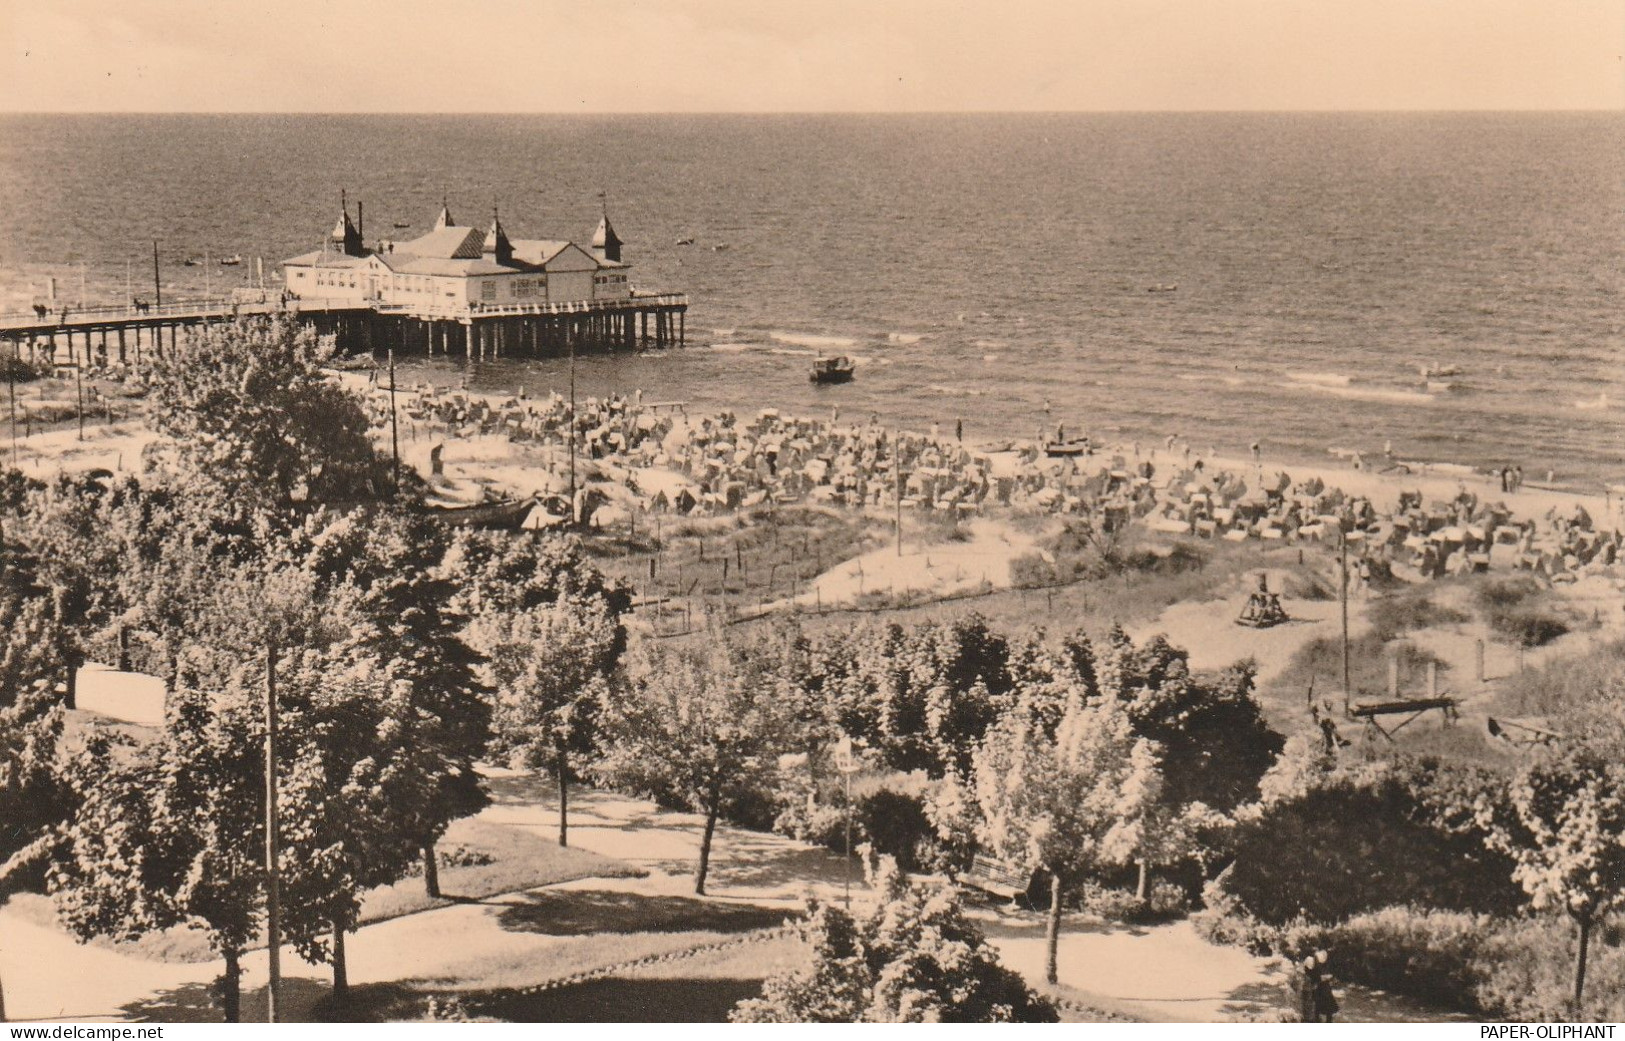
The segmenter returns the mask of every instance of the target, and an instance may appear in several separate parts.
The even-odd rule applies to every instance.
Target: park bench
[[[1349,715],[1352,719],[1363,720],[1368,726],[1392,741],[1394,734],[1429,711],[1437,710],[1442,713],[1447,724],[1455,722],[1459,717],[1458,709],[1459,700],[1452,697],[1439,696],[1357,704],[1350,709]],[[1378,719],[1400,715],[1407,717],[1390,727],[1383,726]]]
[[[1539,745],[1549,745],[1563,739],[1563,735],[1529,721],[1502,719],[1487,717],[1487,731],[1491,738],[1502,740],[1517,747],[1527,748]]]
[[[979,891],[1006,898],[1013,903],[1026,899],[1033,884],[1036,872],[1030,869],[1021,868],[985,855],[978,854],[973,859],[971,870],[960,875],[959,880],[962,884]]]

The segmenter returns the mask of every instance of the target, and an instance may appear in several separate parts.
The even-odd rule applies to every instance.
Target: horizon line
[[[1094,109],[885,109],[683,110],[427,110],[129,109],[0,109],[0,116],[336,116],[552,116],[575,117],[632,116],[945,116],[980,115],[1029,116],[1078,115],[1423,115],[1490,114],[1625,114],[1625,103],[1616,107],[1530,108],[1298,108],[1175,109],[1145,108]]]

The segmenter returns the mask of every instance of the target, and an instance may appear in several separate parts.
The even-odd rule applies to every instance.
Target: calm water
[[[1587,484],[1625,477],[1625,115],[1192,115],[633,117],[0,117],[0,293],[17,308],[53,273],[64,295],[122,300],[128,272],[139,293],[151,288],[151,239],[158,238],[166,295],[242,282],[248,270],[181,266],[187,255],[285,257],[313,247],[334,221],[340,187],[366,203],[367,237],[421,232],[446,194],[460,222],[485,224],[495,203],[513,235],[585,238],[596,221],[597,192],[605,189],[639,286],[689,292],[689,350],[654,356],[582,360],[579,377],[587,393],[615,388],[745,411],[767,406],[950,427],[963,416],[969,438],[1028,437],[1043,423],[1154,442],[1173,432],[1236,452],[1257,437],[1276,455],[1323,459],[1329,447],[1379,451],[1387,438],[1401,457],[1496,465],[1509,461]],[[479,365],[475,386],[562,386],[561,362]],[[862,365],[854,385],[818,390],[805,382],[806,356],[820,349],[854,354]],[[1419,365],[1460,365],[1451,387],[1426,387]]]

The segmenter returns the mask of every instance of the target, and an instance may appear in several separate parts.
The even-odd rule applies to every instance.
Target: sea
[[[0,115],[0,309],[24,309],[54,281],[59,299],[112,303],[152,292],[154,241],[166,300],[243,285],[281,259],[316,247],[336,221],[342,193],[363,210],[367,240],[420,234],[445,200],[459,223],[486,225],[495,209],[513,237],[587,239],[606,205],[639,288],[689,294],[686,349],[578,359],[579,393],[635,392],[698,410],[779,411],[950,432],[959,422],[974,445],[1063,431],[1149,446],[1178,435],[1200,452],[1243,453],[1256,441],[1267,457],[1304,464],[1348,453],[1478,467],[1522,466],[1527,478],[1592,489],[1625,480],[1625,112],[1544,114],[1087,114],[608,116]],[[566,386],[567,361],[413,360],[405,378],[539,394]],[[806,371],[817,354],[849,354],[859,364],[853,384],[816,388]]]

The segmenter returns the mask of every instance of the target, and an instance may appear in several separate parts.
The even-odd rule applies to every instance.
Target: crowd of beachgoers
[[[957,431],[923,434],[889,429],[874,416],[855,422],[791,417],[768,408],[747,419],[730,412],[690,416],[681,404],[645,402],[641,393],[580,400],[573,411],[577,456],[624,469],[622,480],[644,508],[697,517],[768,504],[806,502],[873,510],[929,510],[960,517],[997,510],[1077,516],[1110,528],[1141,520],[1152,531],[1234,541],[1347,543],[1352,561],[1409,567],[1427,578],[1504,566],[1531,569],[1558,581],[1594,572],[1625,574],[1619,514],[1595,518],[1578,499],[1559,500],[1537,515],[1490,495],[1456,482],[1454,495],[1430,498],[1398,481],[1354,481],[1366,494],[1336,488],[1318,474],[1297,480],[1266,465],[1254,448],[1252,464],[1193,454],[1170,437],[1166,450],[1092,445],[1084,436],[1065,442],[1017,442],[970,449]],[[564,396],[498,399],[424,386],[399,394],[400,419],[437,438],[493,437],[558,447],[570,443],[572,406]],[[375,389],[371,397],[374,422],[388,422],[388,394]],[[1378,502],[1384,489],[1396,499]]]

